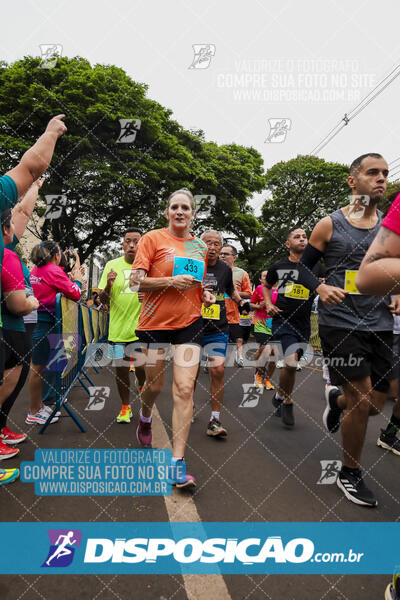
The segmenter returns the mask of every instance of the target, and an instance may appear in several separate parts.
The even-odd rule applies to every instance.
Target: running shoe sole
[[[20,452],[20,450],[19,449],[15,449],[15,451],[11,454],[4,454],[0,453],[0,460],[4,460],[16,457]],[[11,451],[11,448],[10,449]]]
[[[328,416],[330,412],[332,409],[330,405],[329,397],[330,393],[335,386],[325,386],[324,396],[325,396],[326,403],[326,407],[323,414],[322,419],[325,429],[330,433],[335,433],[339,430],[341,421],[340,418],[337,425],[333,428],[329,429],[328,424]]]
[[[211,437],[226,437],[227,435],[227,431],[224,429],[223,431],[216,433],[212,432],[211,430],[207,430],[206,434]]]
[[[377,440],[377,446],[378,446],[386,450],[389,450],[395,454],[400,456],[400,451],[399,451],[395,448],[389,444],[380,439],[380,436]]]
[[[23,442],[27,439],[27,435],[25,433],[25,437],[17,440],[13,439],[3,439],[0,435],[0,442],[9,446],[11,446],[16,445]]]
[[[371,508],[375,507],[379,504],[378,503],[375,499],[375,503],[369,503],[356,498],[350,494],[342,483],[339,477],[338,477],[336,481],[337,485],[342,492],[343,492],[347,499],[355,504],[362,506],[365,506]]]
[[[191,479],[183,483],[179,483],[175,482],[173,485],[177,488],[181,489],[184,488],[188,488],[188,489],[196,487],[196,483],[195,481]]]
[[[11,483],[18,479],[19,475],[20,474],[19,469],[6,469],[6,471],[14,471],[9,478],[5,480],[1,478],[0,479],[0,485]]]

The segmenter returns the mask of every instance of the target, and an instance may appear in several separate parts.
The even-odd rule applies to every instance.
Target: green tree
[[[266,172],[266,188],[270,195],[263,204],[261,221],[263,228],[263,233],[249,259],[252,273],[265,268],[274,261],[288,253],[284,245],[287,231],[296,226],[304,228],[309,235],[318,220],[340,207],[346,204],[350,191],[346,181],[349,171],[348,166],[341,164],[329,162],[313,156],[299,156],[294,159],[278,163]]]
[[[46,219],[41,232],[43,240],[50,236],[68,246],[77,247],[83,260],[97,248],[103,248],[113,241],[119,241],[122,227],[133,223],[145,230],[165,224],[162,214],[167,196],[175,189],[187,187],[196,195],[215,195],[215,206],[207,206],[207,199],[201,204],[195,227],[200,232],[206,227],[217,227],[233,235],[245,248],[254,245],[261,230],[248,202],[254,192],[262,190],[265,184],[262,159],[256,150],[231,144],[222,146],[204,140],[204,132],[186,130],[172,118],[172,112],[147,96],[147,85],[133,81],[122,69],[112,65],[92,65],[83,58],[59,58],[53,69],[40,69],[41,58],[27,57],[10,65],[0,62],[0,168],[3,173],[14,166],[22,154],[42,132],[50,117],[64,112],[68,132],[60,141],[41,192],[42,196],[63,194],[68,198],[60,219]],[[119,119],[135,119],[139,125],[135,141],[129,144],[118,142],[121,133]]]

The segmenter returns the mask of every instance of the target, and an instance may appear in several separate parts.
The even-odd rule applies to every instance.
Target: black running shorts
[[[328,367],[332,385],[341,385],[345,383],[362,379],[369,376],[372,383],[373,389],[384,393],[388,391],[390,378],[392,377],[393,351],[393,331],[363,331],[337,328],[320,325],[319,330],[324,359]]]

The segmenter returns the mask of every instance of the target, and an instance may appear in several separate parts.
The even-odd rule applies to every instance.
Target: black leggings
[[[0,410],[0,431],[6,426],[9,413],[14,404],[14,403],[24,386],[29,373],[30,367],[32,344],[32,334],[36,324],[34,323],[25,323],[26,333],[26,347],[28,350],[22,362],[22,369],[16,386],[13,391],[4,402]]]

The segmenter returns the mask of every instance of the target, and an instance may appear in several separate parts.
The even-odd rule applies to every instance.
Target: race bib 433
[[[204,276],[205,262],[194,259],[183,257],[174,257],[173,276],[180,275],[190,275],[194,277],[197,281],[202,281]]]

